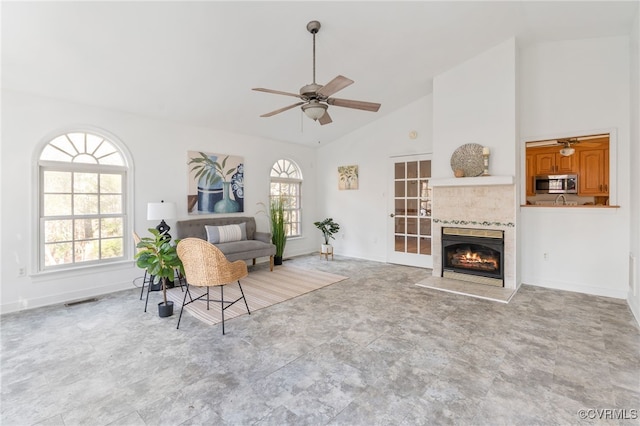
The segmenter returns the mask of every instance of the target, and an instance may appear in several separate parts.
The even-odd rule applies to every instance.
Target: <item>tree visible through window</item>
[[[122,153],[113,143],[100,136],[84,132],[63,134],[49,142],[42,151],[39,161],[39,183],[40,251],[39,270],[51,270],[124,259],[126,250],[124,240],[126,220],[125,210],[127,169]]]
[[[273,165],[270,175],[270,198],[281,197],[284,203],[285,225],[286,233],[288,237],[294,237],[301,236],[301,216],[302,212],[301,203],[301,195],[302,175],[297,165],[292,161],[285,159],[280,159]]]

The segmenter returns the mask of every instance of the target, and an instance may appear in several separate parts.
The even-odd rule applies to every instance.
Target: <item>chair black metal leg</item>
[[[175,274],[177,277],[177,279],[182,291],[184,292],[183,281],[183,279],[186,283],[186,280],[184,280],[184,276],[182,275],[178,269],[175,270]]]
[[[141,290],[140,300],[142,300],[142,299],[144,292],[145,284],[147,281],[147,272],[145,269],[143,280],[143,284]]]
[[[179,329],[179,327],[181,319],[186,301],[187,296],[189,293],[188,284],[187,282],[186,287],[187,287],[184,295],[183,302],[180,313],[178,322],[176,328]],[[190,297],[191,299],[191,296]]]
[[[224,312],[225,308],[224,306],[223,285],[220,286],[221,294],[221,306],[222,324],[222,332],[223,336],[225,333],[225,329],[224,324],[225,324],[224,317]]]
[[[147,287],[147,294],[146,299],[144,312],[147,312],[147,308],[149,296],[153,282],[155,278],[153,275],[149,275],[149,281]]]
[[[242,297],[245,303],[245,305],[247,309],[248,314],[250,315],[251,313],[249,309],[247,301],[244,294],[239,280],[238,281],[239,289],[240,289]]]

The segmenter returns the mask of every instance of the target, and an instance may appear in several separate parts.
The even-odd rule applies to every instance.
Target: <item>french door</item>
[[[387,258],[390,263],[429,268],[433,267],[432,252],[431,223],[432,193],[429,187],[429,180],[431,176],[431,155],[417,155],[390,158],[390,185],[388,193],[393,195],[389,197],[387,253]]]

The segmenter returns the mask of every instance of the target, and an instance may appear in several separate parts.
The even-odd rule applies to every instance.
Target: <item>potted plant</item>
[[[276,253],[274,257],[274,264],[281,265],[282,263],[283,254],[287,239],[285,226],[284,207],[285,200],[281,197],[275,197],[270,200],[270,218],[272,238],[272,242],[276,247]]]
[[[322,232],[324,239],[324,244],[321,245],[321,254],[332,254],[333,252],[331,244],[329,242],[330,239],[335,239],[334,235],[339,231],[340,227],[338,223],[334,222],[332,218],[327,218],[322,221],[314,222],[314,225]]]
[[[152,237],[143,237],[137,245],[138,251],[135,256],[137,266],[146,270],[148,274],[160,278],[162,284],[163,298],[163,302],[158,304],[159,314],[160,317],[167,317],[173,315],[173,302],[167,300],[166,290],[167,288],[167,281],[175,276],[175,270],[178,269],[181,275],[185,275],[182,263],[177,254],[175,245],[160,232],[154,228],[147,229],[152,235]]]

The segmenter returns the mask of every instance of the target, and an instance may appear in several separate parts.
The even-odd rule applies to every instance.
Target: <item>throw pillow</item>
[[[244,240],[246,240],[246,223],[241,223],[239,224],[220,226],[205,226],[207,234],[207,241],[213,244]]]

